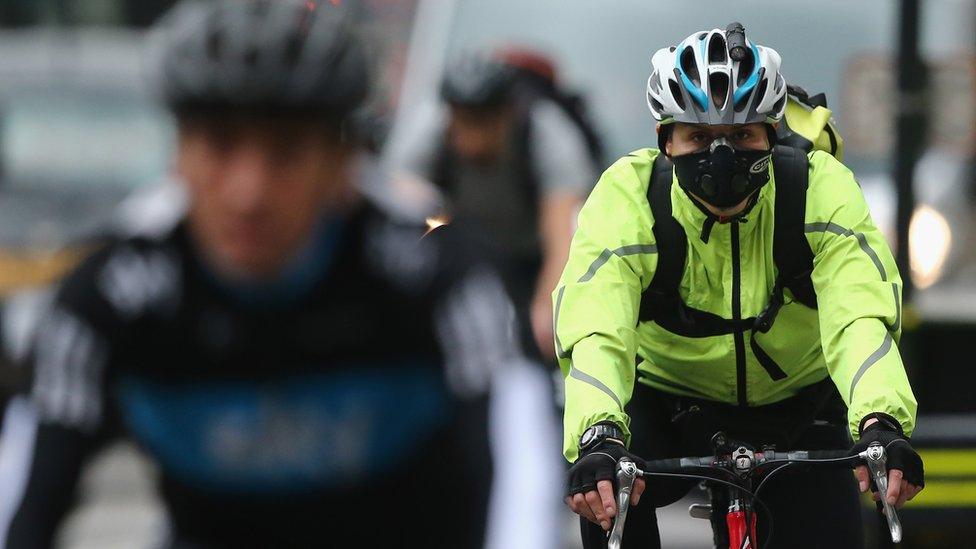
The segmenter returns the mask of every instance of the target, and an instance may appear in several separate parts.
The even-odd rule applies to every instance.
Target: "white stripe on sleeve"
[[[514,310],[497,275],[488,270],[480,270],[469,275],[456,287],[451,289],[446,298],[436,309],[436,331],[446,358],[447,375],[451,388],[458,394],[467,396],[487,392],[494,371],[500,367],[524,359],[515,336],[515,317]]]
[[[38,424],[36,412],[28,397],[18,396],[11,400],[5,412],[0,440],[0,547],[5,547],[10,526],[22,502],[26,489],[30,473]]]

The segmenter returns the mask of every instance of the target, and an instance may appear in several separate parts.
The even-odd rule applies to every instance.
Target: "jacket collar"
[[[740,236],[744,236],[752,232],[758,224],[751,221],[762,215],[765,210],[771,210],[774,195],[772,189],[774,185],[772,169],[770,165],[770,181],[760,189],[752,199],[750,205],[740,214],[729,220],[721,219],[710,212],[696,200],[689,195],[678,183],[676,174],[672,173],[671,197],[672,201],[672,214],[683,227],[690,238],[697,238],[707,245],[714,230],[726,230],[733,220],[740,224]]]

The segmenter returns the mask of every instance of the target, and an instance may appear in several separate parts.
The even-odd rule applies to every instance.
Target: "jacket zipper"
[[[739,406],[748,406],[746,391],[746,362],[744,338],[741,322],[741,297],[740,293],[741,277],[739,232],[739,221],[734,219],[731,223],[732,285],[732,312],[734,324],[734,340],[736,364],[737,386],[737,397]]]

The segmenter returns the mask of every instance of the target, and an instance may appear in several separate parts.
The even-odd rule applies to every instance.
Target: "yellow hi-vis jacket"
[[[744,359],[745,383],[740,385],[734,335],[689,338],[671,333],[652,321],[638,321],[641,296],[652,280],[658,260],[647,190],[657,149],[642,149],[617,161],[604,173],[582,209],[566,267],[553,295],[556,350],[565,382],[564,455],[574,462],[583,430],[600,421],[612,420],[623,428],[629,443],[629,419],[625,409],[637,381],[664,392],[735,404],[767,405],[796,395],[801,389],[830,376],[849,408],[849,427],[855,439],[861,418],[876,411],[897,418],[908,436],[913,432],[917,406],[897,346],[901,329],[901,279],[888,245],[872,220],[861,191],[851,171],[826,152],[810,152],[804,232],[814,256],[811,279],[819,302],[816,310],[787,298],[769,333],[746,332],[787,374],[776,381],[763,369],[747,343],[738,353]],[[770,178],[744,221],[713,225],[706,243],[700,236],[706,216],[672,178],[670,194],[673,216],[685,231],[689,250],[678,294],[689,306],[732,320],[733,294],[738,293],[741,310],[738,318],[756,317],[766,306],[778,273],[773,260],[773,222],[776,185],[774,169],[770,165]],[[739,270],[738,287],[733,286],[733,264]],[[733,239],[738,239],[738,257],[733,256]]]

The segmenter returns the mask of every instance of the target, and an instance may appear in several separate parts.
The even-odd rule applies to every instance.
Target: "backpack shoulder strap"
[[[519,91],[522,96],[522,101],[529,104],[542,100],[547,100],[554,104],[572,123],[581,134],[583,138],[589,155],[596,167],[602,169],[605,165],[605,154],[603,141],[599,131],[592,121],[585,96],[566,89],[547,78],[541,77],[533,71],[522,69],[517,71],[519,87]]]
[[[813,268],[813,254],[804,233],[806,198],[809,175],[809,163],[805,151],[793,147],[776,146],[773,151],[773,164],[776,186],[774,216],[773,258],[779,272],[776,284],[780,289],[789,288],[798,302],[816,308],[816,296],[809,278]]]
[[[654,220],[652,229],[658,250],[658,261],[655,273],[647,289],[642,297],[639,317],[641,321],[653,320],[664,309],[673,308],[676,301],[680,299],[678,291],[683,272],[687,254],[687,238],[683,229],[672,214],[671,193],[673,165],[669,159],[661,153],[654,162],[647,193],[647,198]]]
[[[516,119],[516,124],[514,138],[514,148],[519,153],[515,155],[515,181],[534,215],[538,218],[543,195],[542,182],[539,176],[539,168],[534,161],[535,138],[534,134],[535,130],[530,110],[526,108],[519,109]]]

